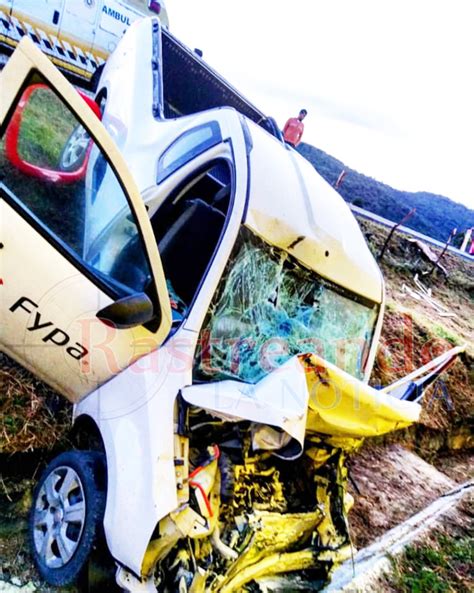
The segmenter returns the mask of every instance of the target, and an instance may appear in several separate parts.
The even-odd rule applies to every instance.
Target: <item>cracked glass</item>
[[[265,242],[243,226],[201,330],[194,372],[196,380],[214,381],[234,379],[255,383],[296,354],[314,353],[362,380],[378,313],[378,305],[360,297],[326,280],[300,263],[288,253]]]

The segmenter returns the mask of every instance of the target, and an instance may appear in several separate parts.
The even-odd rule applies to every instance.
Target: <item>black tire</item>
[[[69,584],[76,580],[85,565],[97,538],[101,534],[105,503],[106,468],[104,455],[100,453],[79,451],[71,451],[59,455],[48,465],[35,489],[28,527],[31,550],[37,569],[44,580],[50,585],[61,586]]]

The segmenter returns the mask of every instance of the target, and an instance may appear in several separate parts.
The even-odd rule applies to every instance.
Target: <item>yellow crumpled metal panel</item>
[[[309,396],[307,423],[307,433],[321,433],[332,436],[356,439],[379,435],[411,425],[419,419],[421,407],[418,403],[400,400],[388,394],[378,391],[331,364],[315,354],[300,356],[300,362],[304,365]]]
[[[407,426],[419,419],[420,404],[400,400],[388,394],[376,390],[313,353],[297,357],[304,370],[303,390],[306,382],[308,410],[304,451],[298,463],[309,489],[306,493],[299,491],[301,484],[293,482],[295,477],[278,459],[273,465],[270,451],[257,452],[253,458],[245,455],[241,464],[233,464],[234,478],[232,499],[220,504],[219,530],[226,545],[231,545],[233,533],[236,543],[231,546],[237,554],[235,558],[213,554],[211,564],[207,561],[211,545],[215,548],[215,541],[192,538],[181,551],[184,555],[192,545],[195,562],[203,568],[193,574],[189,590],[195,593],[238,593],[271,581],[279,591],[319,590],[328,583],[334,568],[353,554],[347,517],[354,500],[347,491],[348,471],[345,459],[362,444],[365,437],[378,435]]]

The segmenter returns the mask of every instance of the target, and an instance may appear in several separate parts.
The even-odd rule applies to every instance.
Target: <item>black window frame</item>
[[[215,146],[223,141],[221,129],[217,120],[213,120],[199,125],[185,131],[163,150],[158,160],[156,180],[157,184],[161,183],[180,168],[195,158],[209,149]],[[204,128],[210,128],[212,133],[211,138],[201,142],[175,160],[169,165],[162,169],[161,164],[169,151],[185,138]]]
[[[177,332],[179,328],[185,325],[190,314],[200,299],[202,287],[215,263],[227,232],[230,221],[234,210],[237,172],[236,169],[234,147],[231,139],[229,138],[221,141],[228,144],[231,153],[230,158],[223,156],[217,156],[212,158],[188,174],[185,179],[179,181],[167,197],[166,202],[173,203],[177,198],[189,184],[191,180],[207,170],[211,170],[213,165],[220,161],[225,162],[229,169],[231,189],[229,204],[221,234],[203,275],[195,290],[194,295],[187,308],[185,315],[180,319],[173,319],[171,330],[164,344]],[[207,309],[211,301],[206,303],[206,311]],[[248,201],[248,193],[245,200]],[[159,214],[159,209],[155,214]],[[166,273],[165,280],[167,280]]]

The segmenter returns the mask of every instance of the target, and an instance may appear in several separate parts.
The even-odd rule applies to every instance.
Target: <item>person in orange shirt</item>
[[[293,147],[296,148],[300,142],[304,131],[304,127],[303,120],[307,114],[307,109],[301,109],[297,118],[289,118],[284,127],[283,132],[284,140]]]

